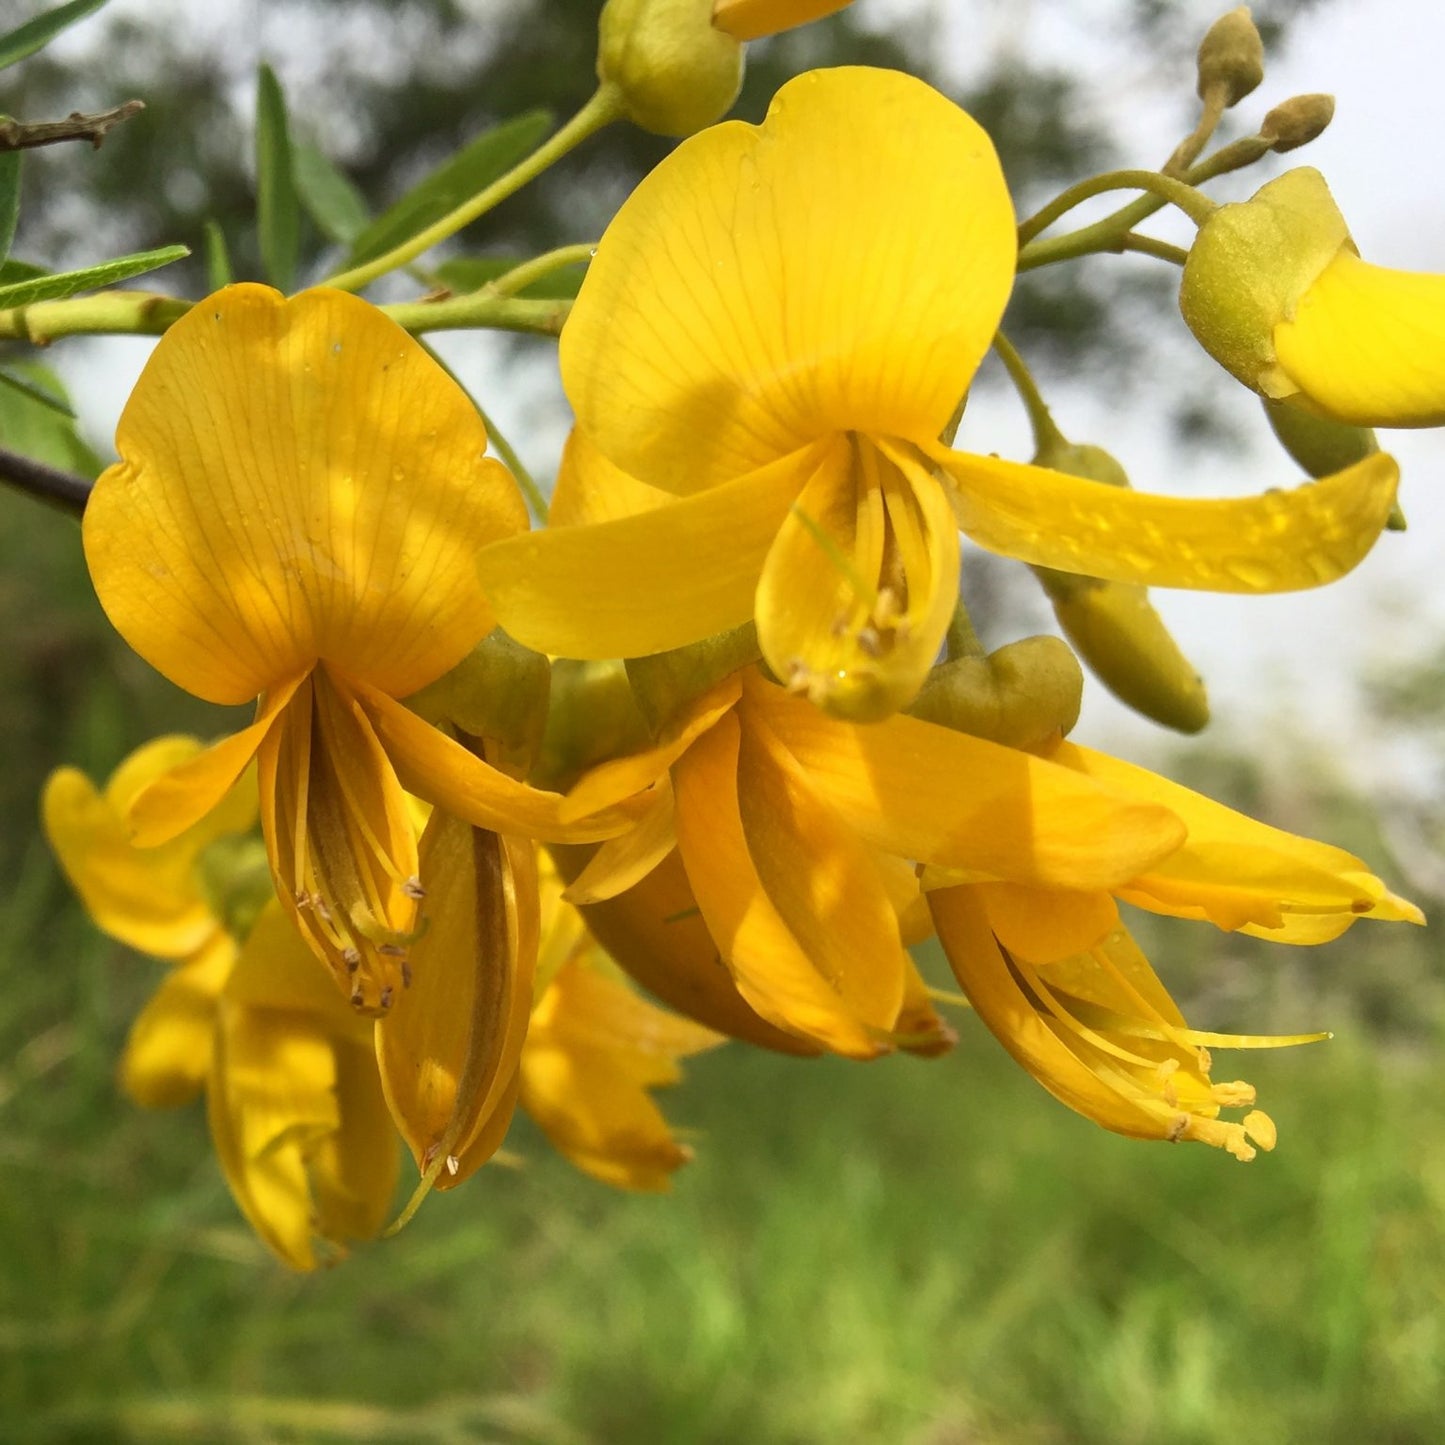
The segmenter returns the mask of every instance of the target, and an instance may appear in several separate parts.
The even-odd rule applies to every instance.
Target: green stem
[[[443,330],[485,328],[557,336],[572,306],[571,300],[529,300],[506,297],[491,297],[481,291],[447,300],[403,302],[379,308],[413,334]]]
[[[78,334],[126,334],[159,335],[189,310],[192,302],[152,293],[119,290],[105,291],[71,299],[37,303],[0,311],[0,339],[16,339],[43,346],[57,337]]]
[[[502,298],[515,296],[539,279],[570,265],[590,262],[596,250],[596,243],[584,243],[557,248],[521,264],[478,289],[477,295]]]
[[[1071,188],[1020,227],[1019,272],[1090,254],[1120,250],[1119,238],[1164,207],[1168,201],[1156,191],[1139,198],[1091,225],[1049,240],[1034,240],[1044,228],[1088,196],[1079,194],[1083,186],[1095,185],[1106,177]],[[1184,181],[1194,189],[1213,178],[1252,165],[1272,149],[1272,142],[1256,135],[1233,142],[1191,169]],[[1129,174],[1159,178],[1152,172],[1118,172],[1115,176]],[[1089,194],[1099,194],[1110,187],[1094,189]]]
[[[1192,134],[1180,143],[1162,169],[1162,173],[1168,176],[1183,178],[1215,132],[1227,106],[1228,87],[1217,83],[1210,86],[1204,100],[1200,119]]]
[[[1119,250],[1149,255],[1181,267],[1187,262],[1189,253],[1187,249],[1151,236],[1129,231],[1120,237]]]
[[[402,267],[440,242],[447,239],[515,193],[590,136],[623,115],[622,93],[613,85],[604,83],[571,119],[522,162],[441,219],[383,255],[329,278],[325,284],[341,289],[355,291],[388,272]]]
[[[1019,242],[1021,249],[1070,210],[1095,196],[1118,190],[1139,190],[1148,193],[1149,215],[1166,203],[1173,203],[1199,225],[1216,207],[1215,203],[1186,182],[1154,171],[1135,169],[1111,172],[1084,180],[1068,188],[1019,227]],[[1111,215],[1106,222],[1115,220]]]
[[[1016,349],[1000,331],[995,336],[993,345],[1025,407],[1033,433],[1036,454],[1067,445],[1067,440],[1056,425],[1029,370]]]

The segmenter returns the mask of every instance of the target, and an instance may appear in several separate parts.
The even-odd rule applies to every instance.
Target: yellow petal
[[[287,300],[265,287],[241,284],[195,305],[159,342],[127,405],[116,433],[120,461],[99,478],[86,509],[83,542],[98,597],[115,626],[139,653],[178,685],[213,702],[240,704],[322,659],[395,695],[414,692],[460,660],[492,626],[472,562],[479,546],[526,527],[525,509],[508,472],[485,453],[486,429],[466,396],[412,338],[376,308],[344,292],[317,289]]]
[[[312,1240],[312,1200],[306,1164],[306,1153],[338,1126],[334,1056],[329,1042],[318,1030],[292,1015],[224,1006],[207,1100],[213,1144],[236,1202],[266,1244],[295,1269],[310,1270],[317,1262]]]
[[[484,549],[476,565],[499,623],[515,638],[538,651],[585,659],[640,656],[683,646],[737,626],[753,617],[755,590],[763,562],[788,508],[827,448],[809,447],[711,490],[632,515],[583,527],[558,527],[510,538]]]
[[[1362,560],[1383,528],[1394,501],[1399,469],[1391,457],[1378,453],[1334,475],[1290,490],[1219,500],[1197,500],[1146,494],[1023,464],[937,449],[933,456],[957,483],[955,504],[961,529],[981,547],[1037,565],[1123,582],[1230,592],[1279,592],[1319,586],[1345,575]]]
[[[978,884],[975,891],[984,904],[991,927],[999,942],[1010,953],[1038,966],[1085,952],[1102,942],[1119,924],[1118,909],[1110,895],[1103,892],[1085,893],[1004,883]]]
[[[520,1103],[558,1149],[582,1170],[616,1187],[655,1191],[669,1188],[671,1174],[691,1153],[678,1144],[647,1090],[679,1080],[678,1059],[719,1045],[720,1036],[645,1002],[620,982],[575,961],[563,967],[536,1007],[522,1058]]]
[[[1417,909],[1392,895],[1358,858],[1342,849],[1270,827],[1159,776],[1114,758],[1064,741],[1051,752],[1051,760],[1121,792],[1159,803],[1180,817],[1188,828],[1188,840],[1175,853],[1146,867],[1119,892],[1120,898],[1157,912],[1209,920],[1225,930],[1254,925],[1279,942],[1324,941],[1364,915],[1424,921]]]
[[[276,728],[264,739],[258,756],[263,831],[277,891],[305,941],[330,970],[338,988],[360,1011],[384,1013],[400,988],[405,944],[416,928],[418,867],[415,831],[408,803],[389,761],[348,681],[322,666],[301,685]]]
[[[171,970],[133,1023],[119,1067],[120,1083],[127,1094],[142,1107],[165,1108],[187,1103],[199,1093],[211,1069],[216,1022],[216,1001],[236,960],[236,945],[228,935],[220,934],[192,960]]]
[[[903,1000],[906,969],[893,903],[868,849],[812,789],[806,774],[762,724],[744,713],[737,767],[738,808],[749,857],[768,900],[805,954],[855,1018],[882,1029],[894,1028]]]
[[[455,1161],[437,1176],[438,1187],[450,1187],[484,1163],[486,1156],[471,1145],[506,1097],[526,1033],[538,947],[537,886],[530,845],[508,847],[496,834],[479,830],[438,810],[433,814],[422,840],[421,869],[426,882],[426,930],[411,950],[409,982],[376,1030],[377,1056],[389,1108],[422,1173],[426,1173],[441,1151]]]
[[[754,40],[822,18],[846,7],[850,0],[714,0],[713,25],[740,41]]]
[[[1430,427],[1445,424],[1445,276],[1393,270],[1365,263],[1349,249],[1343,249],[1310,286],[1292,317],[1274,327],[1273,342],[1281,368],[1300,391],[1299,401],[1339,421],[1365,426]]]
[[[336,1043],[336,1091],[340,1107],[338,1128],[321,1140],[309,1161],[317,1231],[323,1238],[336,1242],[376,1238],[389,1219],[400,1169],[399,1143],[382,1091],[374,1052],[368,1039],[365,1043]]]
[[[105,933],[137,949],[161,958],[188,958],[214,937],[218,925],[200,888],[195,866],[197,849],[192,838],[184,837],[161,849],[143,850],[134,846],[123,812],[75,768],[62,768],[47,778],[42,800],[42,820],[51,847],[92,919]],[[163,739],[160,751],[169,765],[195,755],[200,745],[189,739],[176,739],[185,745],[178,751]]]
[[[997,325],[1011,286],[1016,244],[1012,207],[993,147],[978,124],[926,84],[896,71],[840,68],[806,73],[778,91],[762,128],[727,122],[687,139],[638,186],[605,232],[560,342],[564,383],[580,424],[615,463],[650,485],[685,495],[742,475],[821,437],[849,430],[921,441],[936,438],[966,390]]]
[[[136,793],[129,806],[128,819],[134,843],[142,847],[154,847],[171,842],[221,806],[292,699],[305,677],[296,677],[276,687],[264,700],[254,723],[178,764]]]
[[[883,718],[912,702],[938,655],[958,595],[959,549],[956,522],[940,484],[905,451],[882,450],[858,438],[849,447],[837,447],[800,495],[769,552],[757,593],[758,640],[773,673],[831,714],[862,722]]]
[[[614,897],[630,888],[657,867],[676,846],[673,793],[669,777],[658,780],[655,792],[656,801],[634,829],[602,844],[582,871],[561,896],[569,903],[579,906]]]
[[[1087,891],[1117,887],[1180,846],[1185,826],[1168,809],[1098,785],[1080,787],[1078,775],[1032,755],[902,715],[864,727],[831,720],[804,701],[752,676],[745,679],[744,707],[753,708],[807,774],[813,787],[875,848],[929,864],[965,870],[979,877]]]
[[[547,517],[548,527],[585,525],[625,518],[665,505],[675,500],[672,494],[639,481],[611,463],[581,428],[573,427],[565,443]]]
[[[532,788],[494,768],[384,694],[358,684],[357,691],[367,710],[368,716],[407,790],[477,826],[492,831],[511,832],[548,841],[586,842],[614,836],[628,829],[647,808],[646,798],[632,799],[585,818],[575,818],[567,809],[565,796]]]
[[[771,1026],[742,998],[702,918],[678,854],[674,852],[625,893],[581,908],[589,929],[606,950],[633,979],[668,1006],[714,1030],[752,1044],[788,1054],[817,1054],[822,1046]],[[585,849],[553,849],[564,877],[581,871]]]
[[[703,917],[743,997],[761,1015],[779,1027],[813,1038],[838,1053],[868,1059],[887,1049],[879,1031],[891,1026],[897,1013],[896,997],[891,1014],[861,1017],[856,1009],[858,991],[829,968],[832,959],[811,957],[806,947],[816,938],[798,938],[771,899],[752,859],[738,796],[740,731],[736,717],[728,715],[690,749],[674,770],[679,850]]]

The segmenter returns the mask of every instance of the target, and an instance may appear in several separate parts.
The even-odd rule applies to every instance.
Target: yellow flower
[[[1291,403],[1337,421],[1362,426],[1424,427],[1445,424],[1445,276],[1388,269],[1363,261],[1321,174],[1303,166],[1274,179],[1246,202],[1223,206],[1204,223],[1191,251],[1181,284],[1180,307],[1200,343],[1238,379],[1268,398]]]
[[[1069,743],[1061,743],[1048,753],[1049,760],[1121,794],[1167,807],[1188,830],[1180,846],[1110,888],[1024,886],[1014,880],[951,882],[948,869],[924,874],[933,920],[956,975],[984,1021],[1016,1059],[1063,1102],[1114,1131],[1140,1137],[1202,1140],[1248,1160],[1255,1144],[1272,1149],[1275,1129],[1267,1117],[1254,1111],[1240,1123],[1219,1121],[1220,1107],[1251,1107],[1254,1092],[1247,1083],[1211,1084],[1208,1047],[1269,1047],[1303,1040],[1201,1034],[1191,1031],[1120,921],[1115,898],[1161,914],[1197,919],[1284,943],[1315,944],[1337,937],[1360,918],[1423,923],[1419,909],[1393,894],[1357,858],[1337,848],[1269,827],[1147,771]]]
[[[780,90],[762,127],[728,122],[686,140],[636,189],[607,230],[561,339],[561,368],[579,431],[568,458],[571,491],[607,491],[620,470],[662,500],[613,520],[502,540],[482,553],[483,583],[504,627],[532,647],[577,658],[634,657],[685,645],[756,618],[763,655],[774,673],[833,712],[859,721],[886,716],[914,697],[937,654],[958,592],[959,528],[985,547],[1038,565],[1139,584],[1266,592],[1322,584],[1356,565],[1383,526],[1398,477],[1383,457],[1297,491],[1209,503],[1144,495],[1028,465],[955,451],[939,442],[990,344],[1013,283],[1017,239],[1008,191],[990,140],[967,115],[921,82],[897,72],[848,68],[805,74]]]
[[[713,0],[713,25],[741,41],[754,40],[819,19],[845,8],[852,0]]]
[[[702,919],[743,1000],[773,1027],[852,1058],[872,1058],[896,1046],[934,1053],[950,1042],[905,949],[930,931],[920,927],[915,862],[983,878],[1009,878],[1037,887],[1116,888],[1179,847],[1185,830],[1173,812],[1149,800],[1137,800],[1031,754],[901,715],[866,727],[832,719],[750,669],[735,675],[698,700],[654,749],[603,765],[582,779],[569,796],[589,806],[635,789],[643,777],[669,777],[653,791],[653,811],[634,831],[605,844],[568,891],[582,903],[622,894],[675,848]]]
[[[206,877],[206,854],[224,850],[224,840],[251,829],[257,815],[254,788],[235,788],[222,807],[162,847],[141,850],[131,843],[125,817],[133,797],[156,777],[201,753],[202,745],[191,737],[167,736],[142,746],[121,763],[101,793],[78,769],[60,768],[48,778],[42,798],[42,824],[58,860],[97,927],[122,943],[175,965],[132,1027],[120,1069],[121,1084],[136,1101],[151,1108],[182,1104],[199,1092],[210,1068],[214,1001],[234,961],[237,948],[216,910],[228,880]]]
[[[648,1090],[680,1080],[679,1061],[723,1043],[719,1034],[649,1003],[622,982],[590,937],[577,910],[560,900],[561,882],[549,869],[544,875],[544,931],[538,995],[520,1062],[520,1103],[556,1148],[581,1170],[615,1187],[652,1191],[669,1189],[671,1174],[692,1156],[674,1137]]]
[[[160,340],[123,413],[116,438],[121,460],[100,477],[86,510],[83,542],[98,597],[119,632],[160,672],[195,695],[223,705],[259,700],[256,722],[158,779],[134,800],[130,814],[138,842],[160,845],[216,807],[253,756],[258,758],[262,824],[277,890],[310,945],[358,1009],[383,1014],[400,989],[423,886],[403,786],[484,827],[551,833],[559,799],[524,787],[423,722],[396,701],[427,685],[460,661],[494,624],[472,560],[484,543],[526,528],[526,513],[509,473],[485,454],[486,428],[465,395],[408,335],[372,306],[341,291],[317,290],[286,300],[268,288],[241,284],[199,303]],[[559,836],[605,837],[605,826],[561,828]]]
[[[369,1021],[356,1015],[309,960],[309,949],[277,903],[258,918],[216,1003],[214,1053],[207,1088],[208,1117],[217,1154],[236,1202],[263,1240],[290,1266],[304,1271],[343,1255],[348,1241],[374,1238],[386,1222],[398,1176],[399,1144],[380,1086]]]
[[[1277,1039],[1204,1034],[1191,1030],[1127,931],[1117,924],[1089,949],[1036,962],[1015,952],[997,936],[981,889],[961,885],[930,894],[938,932],[961,985],[980,1017],[1013,1057],[1060,1101],[1111,1131],[1145,1139],[1195,1140],[1224,1148],[1244,1162],[1275,1143],[1275,1127],[1267,1115],[1252,1108],[1256,1093],[1246,1082],[1212,1083],[1208,1046],[1259,1047],[1310,1041],[1305,1037]],[[1222,1108],[1250,1108],[1241,1122],[1220,1120]]]

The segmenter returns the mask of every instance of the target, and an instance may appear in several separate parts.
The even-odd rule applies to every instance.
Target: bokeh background
[[[665,1103],[698,1152],[669,1197],[622,1197],[576,1175],[521,1124],[501,1165],[428,1204],[403,1234],[321,1275],[298,1279],[270,1260],[235,1213],[211,1156],[201,1110],[146,1115],[117,1095],[112,1076],[125,1030],[159,970],[93,933],[39,841],[35,802],[46,771],[65,761],[99,775],[159,730],[228,731],[234,719],[177,694],[118,643],[90,594],[73,520],[9,492],[0,497],[0,1440],[14,1441],[783,1442],[1434,1442],[1445,1391],[1445,1107],[1439,1086],[1443,979],[1435,934],[1362,925],[1335,945],[1303,953],[1184,925],[1140,924],[1158,968],[1199,1028],[1256,1032],[1333,1028],[1330,1044],[1216,1061],[1220,1077],[1248,1076],[1280,1127],[1280,1149],[1245,1168],[1214,1151],[1143,1146],[1104,1133],[1049,1100],[965,1013],[948,1059],[801,1063],[731,1048],[697,1060]],[[16,255],[66,266],[200,235],[218,220],[242,275],[257,275],[250,131],[257,59],[278,70],[300,135],[339,163],[378,209],[487,125],[537,104],[564,116],[589,93],[597,0],[220,0],[115,0],[61,43],[1,77],[0,109],[34,120],[144,97],[149,108],[95,152],[70,146],[31,156]],[[1091,692],[1079,737],[1152,763],[1272,822],[1349,846],[1436,915],[1445,892],[1440,816],[1445,708],[1437,441],[1432,433],[1398,438],[1410,527],[1326,595],[1274,601],[1169,596],[1160,602],[1211,682],[1218,720],[1199,740],[1172,740]],[[753,47],[741,114],[756,119],[788,73],[844,59],[898,65],[935,79],[995,134],[1022,212],[1086,171],[1161,161],[1192,122],[1192,53],[1216,6],[1158,0],[861,0],[838,18]],[[1108,258],[1022,285],[1008,322],[1068,432],[1116,451],[1141,487],[1222,493],[1293,481],[1254,407],[1183,334],[1163,267],[1139,258]],[[1336,127],[1304,158],[1325,168],[1366,256],[1442,270],[1445,209],[1431,156],[1445,108],[1432,68],[1442,24],[1425,0],[1257,5],[1271,68],[1234,132],[1294,91],[1338,91]],[[461,239],[466,254],[518,254],[591,237],[664,144],[618,128]],[[7,400],[0,443],[82,471],[105,462],[117,412],[151,342],[61,341],[43,358],[71,391],[82,443]],[[443,349],[541,478],[549,476],[567,420],[547,343],[448,337]],[[1051,625],[1026,576],[970,554],[969,583],[981,629],[994,644]],[[967,444],[1027,456],[1024,422],[997,375],[985,371],[969,408]],[[162,274],[157,283],[199,295],[199,266]],[[305,265],[318,278],[332,253],[313,231]],[[5,0],[0,29],[44,7]],[[1247,195],[1270,166],[1218,191]]]

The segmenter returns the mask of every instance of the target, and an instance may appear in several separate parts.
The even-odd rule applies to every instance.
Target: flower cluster
[[[1358,564],[1392,515],[1398,472],[1373,445],[1306,468],[1314,480],[1222,501],[1137,493],[1107,453],[1067,442],[1039,403],[1031,463],[956,448],[952,435],[979,364],[993,346],[1020,372],[998,325],[1028,251],[990,138],[953,102],[907,74],[859,67],[810,72],[782,87],[762,125],[708,124],[736,91],[741,41],[841,6],[609,0],[598,73],[636,121],[688,137],[628,197],[601,240],[561,336],[560,375],[575,414],[547,524],[537,531],[470,398],[402,325],[346,290],[231,285],[189,308],[158,343],[119,423],[117,454],[84,509],[84,547],[100,605],[129,644],[173,683],[214,704],[255,703],[254,721],[216,742],[163,738],[130,757],[101,793],[72,769],[53,776],[43,806],[51,844],[99,927],[171,967],[127,1044],[121,1080],[140,1103],[170,1106],[204,1090],[216,1150],[239,1207],[278,1256],[305,1269],[386,1225],[404,1140],[424,1190],[455,1186],[497,1153],[518,1103],[567,1157],[607,1183],[656,1190],[687,1157],[649,1093],[723,1038],[802,1056],[945,1053],[956,1037],[910,949],[934,935],[980,1020],[1049,1092],[1104,1127],[1141,1138],[1204,1141],[1246,1160],[1276,1139],[1248,1084],[1213,1080],[1211,1049],[1303,1042],[1192,1029],[1129,934],[1120,904],[1297,945],[1333,939],[1360,919],[1422,921],[1356,857],[1255,821],[1146,771],[1070,742],[1086,663],[1144,711],[1189,731],[1205,722],[1204,691],[1148,604],[1147,586],[1262,592],[1321,586]],[[1311,422],[1437,424],[1445,385],[1423,342],[1435,278],[1400,278],[1360,262],[1317,174],[1295,170],[1242,206],[1204,209],[1180,298],[1190,327],[1237,377]],[[984,651],[960,606],[961,537],[1037,569],[1073,645],[1043,636]],[[1205,110],[1248,93],[1237,23],[1200,58]],[[1187,155],[1159,185],[1191,196]]]

